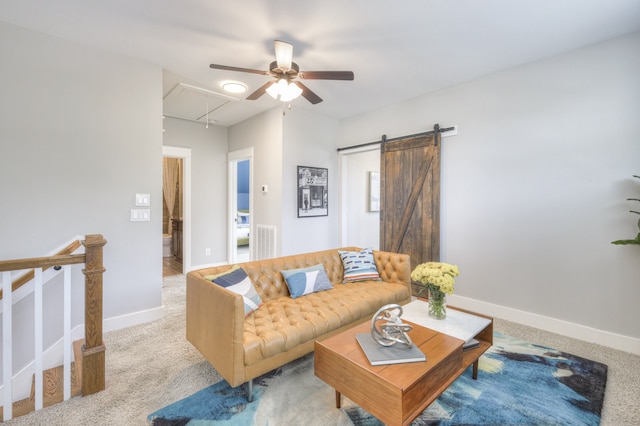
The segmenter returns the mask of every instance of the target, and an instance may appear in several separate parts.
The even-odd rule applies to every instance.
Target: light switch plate
[[[150,194],[136,194],[135,203],[136,206],[150,206]]]
[[[131,220],[132,222],[139,221],[150,221],[150,209],[131,209]]]

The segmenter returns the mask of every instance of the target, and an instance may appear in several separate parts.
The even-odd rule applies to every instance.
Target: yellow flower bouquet
[[[441,262],[427,262],[417,266],[411,273],[411,279],[415,282],[419,282],[423,287],[418,294],[421,294],[426,288],[429,292],[429,316],[438,319],[442,319],[446,318],[446,294],[453,294],[454,290],[454,277],[459,275],[459,271],[457,266]]]

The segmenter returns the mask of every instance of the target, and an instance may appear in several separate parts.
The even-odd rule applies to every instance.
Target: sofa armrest
[[[195,274],[189,273],[187,277],[186,300],[186,328],[187,340],[191,342],[213,366],[225,380],[235,387],[245,382],[243,340],[244,318],[244,305],[242,296],[204,279]]]
[[[382,280],[388,282],[395,282],[405,284],[411,295],[411,271],[410,256],[406,254],[402,254],[382,251],[374,251],[373,253],[376,266]]]

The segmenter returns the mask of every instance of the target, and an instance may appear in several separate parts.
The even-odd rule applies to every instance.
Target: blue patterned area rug
[[[607,365],[495,333],[493,346],[480,359],[478,380],[472,380],[470,368],[411,424],[420,425],[599,425],[607,377]],[[152,426],[179,425],[201,426],[208,425],[354,425],[358,426],[383,425],[376,419],[343,396],[343,407],[339,410],[335,408],[335,392],[313,374],[313,353],[254,380],[254,401],[247,404],[244,385],[233,389],[224,380],[149,415],[148,420]]]

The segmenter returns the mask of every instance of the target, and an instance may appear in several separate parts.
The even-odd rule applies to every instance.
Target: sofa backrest
[[[239,264],[245,271],[253,283],[263,302],[269,300],[290,295],[288,288],[280,271],[309,267],[319,264],[323,264],[329,280],[334,285],[342,282],[344,273],[343,266],[338,250],[354,251],[361,249],[354,247],[346,247],[344,248],[327,250],[248,262]],[[227,271],[232,266],[224,265],[192,271],[188,273],[203,279],[208,275],[214,275]]]
[[[343,266],[338,250],[360,250],[359,248],[351,247],[335,249],[287,256],[243,263],[241,266],[245,271],[254,284],[263,301],[269,300],[290,295],[288,288],[281,273],[282,270],[288,270],[308,267],[319,264],[323,264],[327,275],[332,284],[335,285],[342,282],[344,273]]]
[[[359,247],[345,247],[343,248],[327,250],[248,262],[239,264],[245,271],[253,283],[263,302],[276,298],[290,296],[288,288],[280,271],[302,268],[322,264],[332,285],[342,283],[344,274],[343,264],[339,254],[338,250],[351,251],[360,251]],[[401,255],[389,252],[373,251],[374,257],[381,280],[389,282],[402,282],[410,286],[410,259],[408,255]],[[188,274],[204,279],[208,275],[220,274],[230,269],[230,265],[219,266],[192,271]]]

